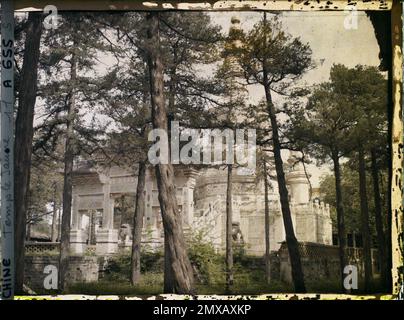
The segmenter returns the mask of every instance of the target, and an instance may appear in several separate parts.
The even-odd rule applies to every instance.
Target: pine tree
[[[318,159],[324,159],[328,158],[332,160],[335,179],[337,222],[339,249],[341,289],[343,290],[344,269],[347,264],[346,242],[345,217],[343,203],[343,196],[341,190],[341,169],[340,160],[349,141],[349,132],[354,124],[349,114],[351,105],[346,100],[342,100],[340,96],[334,92],[330,83],[325,83],[318,86],[310,97],[307,105],[294,111],[294,115],[291,120],[294,140],[307,142],[306,151]]]
[[[384,135],[387,129],[387,114],[386,110],[387,102],[387,83],[380,72],[375,67],[356,66],[355,68],[349,69],[343,66],[335,66],[332,80],[335,85],[335,90],[342,95],[346,95],[353,105],[354,109],[351,112],[351,116],[356,118],[356,124],[353,130],[352,136],[354,147],[354,151],[352,156],[357,158],[358,164],[361,211],[361,225],[363,242],[365,274],[365,291],[371,290],[372,270],[371,249],[372,243],[369,223],[370,219],[366,179],[367,163],[366,165],[367,155],[375,156],[374,148],[387,143],[380,137]],[[386,277],[384,229],[382,222],[380,203],[376,203],[375,208],[376,227],[380,251],[379,256],[380,260],[382,281],[385,281]],[[375,194],[374,198],[376,202],[379,201],[379,195]],[[378,179],[374,179],[375,187],[378,188]],[[377,189],[373,191],[380,193]]]
[[[282,157],[281,156],[282,142],[279,130],[280,125],[276,115],[283,110],[276,106],[273,97],[273,93],[280,94],[286,94],[296,80],[311,67],[311,51],[308,45],[304,44],[297,38],[293,38],[282,30],[281,22],[275,17],[267,20],[265,13],[263,20],[256,24],[252,30],[243,37],[243,44],[239,53],[239,60],[248,84],[258,84],[263,87],[265,95],[265,106],[270,122],[272,138],[271,137],[281,205],[287,243],[292,269],[292,276],[296,293],[306,291],[298,244],[293,227]]]
[[[165,292],[184,293],[194,293],[194,282],[193,271],[186,250],[185,241],[182,226],[182,218],[178,210],[173,179],[173,166],[170,164],[160,164],[156,164],[156,175],[159,192],[159,200],[163,221],[165,237],[165,277]],[[151,104],[152,110],[152,121],[154,129],[161,129],[167,132],[168,126],[166,105],[165,104],[163,74],[164,67],[161,52],[159,26],[159,13],[155,12],[147,13],[146,24],[147,22],[147,60],[149,71]]]
[[[36,141],[34,145],[34,150],[40,150],[47,156],[51,156],[64,138],[63,162],[64,166],[63,208],[62,219],[59,276],[59,289],[64,290],[70,246],[70,228],[72,197],[72,179],[74,160],[79,154],[91,156],[95,149],[99,148],[99,137],[103,132],[94,122],[91,126],[86,125],[86,119],[82,116],[85,108],[93,108],[96,103],[96,91],[93,86],[94,78],[86,75],[91,73],[96,60],[97,50],[106,50],[100,41],[100,35],[93,29],[92,21],[88,15],[74,13],[64,13],[57,29],[48,31],[44,41],[45,50],[43,54],[43,66],[46,77],[41,84],[40,93],[45,105],[43,113],[44,120],[36,127]]]
[[[137,165],[138,176],[136,189],[135,212],[133,219],[132,246],[131,265],[131,283],[134,285],[138,283],[140,279],[140,258],[141,240],[143,225],[143,221],[145,210],[145,196],[144,192],[147,166],[147,149],[148,145],[147,138],[149,125],[151,120],[149,100],[149,90],[146,69],[143,62],[136,65],[130,64],[128,69],[123,69],[117,68],[105,78],[109,85],[107,91],[112,89],[112,93],[110,92],[103,95],[105,102],[102,112],[112,119],[116,127],[114,131],[109,134],[109,142],[106,148],[110,151],[106,153],[105,164],[111,164],[120,165],[134,170]]]
[[[239,49],[241,45],[239,20],[234,16],[231,21],[232,25],[225,43],[222,55],[224,59],[222,66],[218,70],[216,77],[222,81],[223,85],[224,105],[219,109],[222,116],[218,118],[220,127],[229,127],[235,134],[235,129],[240,126],[246,99],[246,89],[240,85],[240,79],[242,76],[242,71],[237,62],[236,53]],[[232,187],[234,159],[225,159],[228,161],[227,170],[226,216],[226,292],[231,293],[234,280],[233,269],[233,200]]]
[[[114,136],[115,142],[109,145],[119,145],[116,151],[123,162],[125,157],[131,159],[139,159],[139,173],[144,173],[143,164],[147,145],[141,142],[140,131],[144,131],[144,126],[150,122],[150,114],[148,81],[148,76],[143,72],[147,51],[145,23],[145,15],[141,13],[127,13],[118,21],[103,20],[109,22],[104,24],[106,29],[115,30],[114,40],[108,40],[115,47],[114,54],[118,61],[117,66],[106,78],[110,92],[103,111],[118,125],[118,129]],[[163,71],[165,76],[164,90],[168,97],[168,121],[178,120],[183,124],[198,126],[202,122],[200,109],[210,98],[205,94],[205,90],[212,91],[212,87],[207,80],[200,77],[194,69],[196,64],[205,63],[212,60],[212,47],[218,36],[217,27],[210,26],[210,20],[206,14],[196,12],[181,14],[174,12],[159,14],[160,28],[159,26],[162,59],[165,67]],[[143,202],[141,190],[138,189],[134,222],[132,256],[132,283],[135,276],[138,280],[140,261],[139,252],[140,248],[141,230],[140,222],[143,209],[137,205]],[[173,287],[171,283],[170,268],[166,268],[165,287],[168,291]],[[143,181],[144,177],[139,176],[138,181]],[[143,184],[138,182],[138,188]]]
[[[353,69],[340,65],[334,65],[331,70],[329,82],[321,84],[314,89],[307,105],[295,110],[291,126],[295,139],[305,143],[308,151],[318,159],[331,159],[334,166],[337,218],[341,271],[341,284],[343,280],[343,270],[347,264],[344,202],[342,190],[342,177],[340,159],[344,157],[354,156],[357,160],[357,168],[359,175],[359,195],[361,211],[361,231],[364,245],[365,289],[369,290],[372,275],[371,256],[371,243],[369,221],[369,209],[366,178],[366,160],[365,153],[369,153],[380,140],[376,138],[385,128],[386,123],[383,119],[383,110],[385,106],[383,95],[384,81],[381,75],[376,69],[359,66]],[[383,226],[379,225],[378,229],[382,235]],[[377,220],[382,220],[378,209]],[[376,202],[379,196],[375,196]]]
[[[37,87],[38,67],[40,52],[40,44],[42,32],[42,13],[30,12],[25,27],[25,39],[23,63],[20,77],[18,83],[19,90],[18,95],[18,105],[15,129],[15,145],[14,152],[15,182],[14,186],[15,202],[15,258],[16,266],[15,289],[16,293],[23,294],[25,245],[28,193],[30,182],[30,166],[32,150],[34,111],[37,95]]]

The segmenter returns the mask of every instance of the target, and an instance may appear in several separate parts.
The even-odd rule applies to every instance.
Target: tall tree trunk
[[[371,149],[371,167],[373,183],[374,200],[375,210],[375,220],[376,228],[378,243],[378,248],[380,271],[380,279],[384,290],[390,290],[387,274],[386,248],[385,234],[382,215],[382,204],[379,185],[379,172],[377,162],[377,154],[375,149]]]
[[[346,249],[346,239],[345,224],[344,213],[342,192],[341,179],[341,173],[339,160],[339,156],[337,151],[332,151],[332,157],[334,168],[336,194],[337,225],[338,231],[339,250],[340,270],[341,289],[345,292],[344,283],[344,269],[347,264]]]
[[[267,104],[267,110],[271,123],[273,148],[275,163],[278,184],[283,220],[285,231],[287,244],[292,270],[292,277],[296,294],[297,293],[305,293],[306,291],[304,280],[304,277],[299,249],[299,245],[295,235],[291,214],[289,202],[289,197],[286,183],[282,157],[281,156],[281,146],[279,138],[278,125],[276,117],[276,111],[273,103],[269,85],[264,84]],[[266,70],[264,70],[264,77],[266,80],[268,76]]]
[[[265,160],[264,161],[264,171],[265,199],[264,198],[265,206],[265,256],[266,278],[267,284],[268,282],[269,285],[271,276],[270,261],[270,236],[269,223],[270,225],[269,216],[269,198],[268,200],[269,192],[269,186],[268,179],[267,166]]]
[[[372,274],[371,246],[371,237],[369,225],[369,214],[367,194],[366,181],[366,170],[364,154],[363,148],[359,147],[358,153],[359,159],[359,173],[360,195],[361,219],[361,230],[363,238],[363,254],[364,260],[365,282],[365,291],[369,292],[371,288]]]
[[[232,206],[232,179],[233,165],[228,163],[227,167],[228,171],[227,176],[227,182],[226,205],[226,289],[227,293],[231,293],[233,284],[233,239],[232,235],[233,223],[232,217],[233,213]]]
[[[178,210],[174,180],[174,172],[172,164],[158,164],[156,167],[156,175],[159,194],[159,199],[164,229],[165,243],[165,260],[166,268],[172,269],[170,273],[172,280],[164,283],[170,286],[164,288],[166,293],[172,292],[185,294],[190,293],[194,293],[194,280],[192,267],[187,254],[185,241],[183,233],[182,218]],[[162,59],[160,50],[159,21],[159,12],[151,12],[147,14],[147,23],[148,27],[147,34],[148,39],[147,50],[147,56],[149,72],[153,128],[167,131],[167,113],[164,96],[164,80]]]
[[[14,167],[15,172],[14,185],[15,207],[15,263],[16,267],[15,274],[15,292],[18,294],[23,294],[24,267],[27,209],[29,182],[30,184],[30,171],[32,151],[33,129],[34,110],[36,101],[37,91],[37,86],[38,66],[40,51],[40,42],[42,31],[42,13],[30,12],[28,17],[27,26],[24,57],[19,88],[19,101],[15,126]]]
[[[142,231],[143,227],[143,223],[145,208],[145,196],[144,192],[145,188],[146,168],[146,165],[144,161],[139,162],[138,177],[136,196],[136,204],[133,224],[132,241],[131,269],[131,281],[132,285],[138,284],[141,275],[140,271],[141,263],[140,265],[141,241]]]
[[[57,236],[57,206],[55,202],[53,204],[52,220],[51,229],[51,242],[56,242]]]
[[[168,131],[167,133],[170,143],[168,143],[169,154],[171,155],[171,143],[173,143],[173,139],[177,139],[177,137],[172,137],[171,133],[171,129],[172,121],[174,121],[174,113],[171,111],[174,110],[175,99],[175,95],[173,87],[170,82],[168,96],[169,94],[168,101],[167,124]],[[172,273],[172,269],[169,263],[164,263],[164,285],[165,291],[169,292],[174,285],[174,277]],[[168,252],[169,248],[167,242],[164,242],[164,252]]]
[[[289,202],[289,196],[286,184],[285,176],[281,154],[281,145],[279,136],[279,132],[275,106],[274,107],[268,76],[267,64],[265,58],[262,64],[263,70],[263,84],[265,92],[267,110],[271,123],[272,135],[273,149],[278,186],[283,220],[284,225],[289,256],[291,264],[292,278],[296,294],[297,293],[305,293],[306,289],[304,280],[304,276],[299,249],[299,245],[295,235],[291,213]],[[264,11],[264,21],[266,24],[267,20],[266,13]],[[264,45],[267,46],[266,42]]]
[[[58,228],[57,241],[60,242],[61,240],[61,234],[62,222],[61,224],[62,216],[62,208],[63,207],[59,206],[58,211]]]
[[[51,227],[51,242],[56,242],[57,236],[57,218],[58,220],[57,213],[57,198],[56,200],[57,195],[57,191],[56,182],[54,186],[53,203],[52,224]]]
[[[76,110],[75,92],[75,88],[77,77],[77,62],[75,54],[73,52],[71,59],[70,78],[73,88],[69,96],[66,130],[65,152],[64,157],[64,176],[63,199],[62,224],[61,229],[60,259],[59,268],[59,289],[64,290],[69,257],[70,245],[71,214],[72,204],[72,176],[73,170],[75,149],[74,144],[74,122]]]

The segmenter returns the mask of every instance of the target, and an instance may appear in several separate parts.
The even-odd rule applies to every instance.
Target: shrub
[[[190,240],[188,250],[190,260],[195,272],[197,280],[202,284],[223,283],[224,279],[224,261],[221,255],[217,254],[212,244],[208,242],[204,241],[203,232],[196,232]]]
[[[109,260],[105,269],[105,278],[111,280],[126,281],[130,279],[131,269],[131,252],[126,252],[120,254],[113,257]],[[147,273],[145,272],[155,273],[159,273],[163,272],[163,254],[159,251],[153,252],[146,250],[141,250],[141,273]]]

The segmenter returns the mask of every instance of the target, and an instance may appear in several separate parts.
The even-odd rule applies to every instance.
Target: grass
[[[140,295],[155,295],[160,294],[163,290],[163,273],[147,273],[142,276],[140,283],[136,286],[132,286],[129,281],[101,280],[97,282],[83,283],[78,283],[71,285],[67,288],[67,294],[103,295],[123,295],[127,296]]]
[[[132,286],[129,281],[130,271],[130,255],[120,255],[110,261],[102,279],[97,282],[89,283],[78,283],[70,285],[64,293],[71,294],[102,295],[110,295],[131,296],[140,295],[145,296],[162,294],[164,278],[163,274],[164,266],[162,253],[156,253],[144,252],[142,259],[142,276],[138,285]],[[261,259],[242,255],[235,257],[234,272],[234,282],[230,295],[254,295],[278,293],[294,293],[293,285],[276,280],[266,284],[264,266]],[[210,247],[205,244],[197,242],[191,249],[191,260],[197,267],[199,271],[196,277],[196,292],[200,295],[226,295],[225,274],[225,266],[224,257],[215,253]],[[307,292],[316,293],[331,293],[336,294],[343,293],[338,280],[317,280],[305,278]],[[372,284],[371,292],[380,292],[377,278]],[[359,281],[359,290],[354,290],[352,294],[363,294],[363,281]]]
[[[127,281],[110,280],[106,279],[97,282],[87,283],[77,283],[70,286],[67,290],[66,294],[104,295],[123,295],[127,296],[142,295],[157,295],[163,292],[163,273],[144,273],[138,286],[133,286]],[[246,281],[246,277],[235,277],[233,288],[231,295],[255,295],[267,293],[289,292],[293,292],[293,288],[278,281],[273,281],[270,285],[265,283],[265,281]],[[225,290],[225,283],[216,283],[207,285],[203,284],[197,284],[196,288],[198,295],[222,295],[227,294]]]
[[[133,296],[140,295],[145,296],[163,294],[163,273],[146,273],[142,275],[140,283],[136,286],[132,286],[129,281],[104,279],[97,282],[87,283],[77,283],[68,287],[66,294],[104,295],[110,295]],[[257,280],[257,273],[253,276],[241,275],[235,276],[234,285],[233,284],[231,295],[255,295],[275,293],[294,293],[293,286],[274,280],[268,285],[263,279]],[[307,280],[307,291],[310,293],[334,293],[332,294],[342,293],[340,289],[340,285],[338,281],[330,281],[324,280],[315,282]],[[217,282],[210,284],[196,284],[196,290],[198,295],[226,295],[225,284]],[[372,292],[378,292],[378,282],[376,279],[372,284]],[[356,290],[352,293],[356,295],[364,294],[363,290]],[[359,282],[359,288],[363,288],[363,283]]]

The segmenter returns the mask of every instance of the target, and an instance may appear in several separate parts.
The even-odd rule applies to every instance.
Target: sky
[[[284,28],[294,37],[299,37],[305,43],[309,43],[313,53],[313,59],[317,64],[317,68],[308,73],[304,78],[308,83],[316,83],[327,80],[331,66],[335,63],[341,63],[349,67],[353,67],[359,64],[373,65],[376,66],[380,63],[378,58],[379,50],[371,22],[363,11],[357,13],[358,20],[357,29],[346,30],[344,26],[345,19],[350,17],[348,12],[339,11],[317,12],[291,12],[283,12],[280,17]],[[249,30],[262,16],[262,12],[216,12],[211,14],[212,20],[219,25],[225,30],[229,30],[231,17],[236,16],[241,20],[241,27],[245,30]]]

